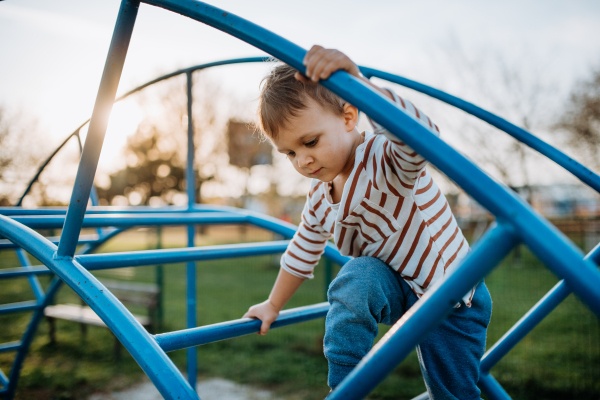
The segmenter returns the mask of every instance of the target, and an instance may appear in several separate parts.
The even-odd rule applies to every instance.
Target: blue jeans
[[[334,389],[369,351],[378,333],[378,323],[393,325],[419,299],[400,275],[379,259],[370,257],[358,257],[347,263],[329,286],[328,297],[331,307],[326,319],[326,329],[324,341],[324,352],[329,364],[328,385]],[[439,326],[428,334],[417,347],[418,356],[425,383],[431,400],[465,400],[480,399],[480,391],[478,387],[480,360],[485,351],[487,327],[490,321],[492,304],[490,295],[483,281],[478,285],[470,308],[462,304]]]

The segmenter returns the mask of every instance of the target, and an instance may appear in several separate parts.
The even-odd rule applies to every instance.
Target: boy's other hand
[[[259,335],[266,335],[269,330],[272,323],[276,320],[279,315],[279,311],[269,300],[255,305],[249,308],[248,312],[243,315],[243,319],[247,317],[260,319],[262,323]]]
[[[306,76],[297,71],[294,77],[298,80],[305,83],[314,83],[329,78],[331,74],[338,70],[344,70],[357,78],[361,77],[360,71],[358,67],[350,58],[340,51],[333,49],[326,49],[318,45],[314,45],[307,53],[302,63],[306,66]]]

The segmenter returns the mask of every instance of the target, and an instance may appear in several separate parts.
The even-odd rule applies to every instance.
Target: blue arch
[[[479,169],[404,113],[393,104],[345,72],[336,72],[324,85],[365,112],[429,160],[496,216],[498,224],[477,243],[470,254],[445,283],[429,291],[411,314],[397,323],[332,395],[332,399],[354,399],[365,397],[418,342],[420,337],[435,326],[458,299],[494,266],[521,240],[596,313],[600,316],[600,275],[592,262],[588,260],[559,232],[510,191],[496,183]],[[164,336],[154,338],[138,325],[128,312],[82,265],[73,255],[82,225],[108,226],[111,221],[98,222],[85,216],[86,205],[92,189],[92,181],[125,56],[139,5],[139,1],[123,0],[121,7],[77,176],[69,208],[65,217],[57,222],[56,217],[38,217],[34,219],[0,217],[0,234],[39,259],[88,302],[90,306],[109,326],[148,375],[165,398],[198,398],[190,386],[164,353]],[[301,71],[305,50],[260,27],[222,10],[200,2],[188,0],[149,0],[144,2],[191,17],[239,38],[261,49]],[[169,334],[169,349],[199,345],[202,328],[193,329]],[[25,225],[63,223],[64,229],[58,248]],[[481,384],[492,398],[508,398],[490,375],[483,374]],[[166,216],[158,214],[154,217],[137,215],[139,223],[164,223]],[[188,217],[174,223],[201,223],[202,217],[192,215],[190,206]],[[256,223],[267,227],[274,222],[257,217]],[[593,177],[587,180],[592,187],[596,184]],[[231,216],[213,216],[212,221]],[[185,342],[191,335],[198,339]],[[571,171],[583,175],[584,171]]]

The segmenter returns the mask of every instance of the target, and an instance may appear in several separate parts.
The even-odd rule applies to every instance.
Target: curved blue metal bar
[[[529,206],[508,190],[498,185],[484,173],[389,101],[358,80],[340,70],[322,84],[355,105],[428,159],[494,214],[502,224],[490,232],[481,244],[477,245],[456,271],[447,278],[448,282],[429,291],[411,314],[402,319],[331,396],[335,398],[358,398],[367,393],[388,373],[419,340],[415,332],[422,335],[435,326],[460,298],[481,277],[517,242],[517,234],[548,267],[565,280],[594,312],[600,315],[600,295],[596,289],[600,284],[600,274],[563,235],[534,213]],[[76,278],[91,276],[72,258],[82,224],[91,185],[90,181],[96,166],[105,130],[104,118],[110,111],[138,5],[138,1],[124,0],[120,11],[91,124],[59,246],[58,257],[49,257],[55,247],[36,234],[14,222],[7,226],[0,224],[0,233],[19,244],[36,244],[28,247],[44,256],[41,260],[59,275],[82,296],[98,292],[88,285],[82,288],[74,287]],[[258,26],[217,8],[193,0],[148,0],[146,2],[190,17],[233,35],[271,54],[303,72],[302,60],[305,50]],[[118,309],[105,310],[91,298],[92,308],[104,319],[117,316],[113,324],[106,324],[116,333],[128,328],[133,329],[132,337],[139,339],[138,343],[125,345],[144,369],[141,347],[148,346],[157,360],[166,362],[156,347],[131,321],[133,317],[108,293],[102,297]],[[168,386],[191,387],[181,385],[181,379],[169,383],[166,376],[150,375],[154,370],[146,365],[145,370],[164,396]],[[166,368],[175,375],[174,366],[165,364]],[[27,241],[28,234],[35,236]],[[237,218],[253,218],[236,215]],[[0,220],[10,220],[0,216]]]
[[[530,207],[507,190],[500,187],[484,173],[461,156],[454,150],[423,128],[420,124],[401,112],[395,105],[375,93],[361,82],[344,72],[338,71],[322,84],[354,104],[401,139],[443,171],[501,220],[509,221],[515,227],[531,250],[557,274],[564,277],[584,301],[596,314],[600,315],[600,296],[593,287],[599,287],[600,275],[591,264],[583,261],[580,252],[562,235],[545,221],[536,215]],[[224,31],[264,50],[299,70],[304,71],[302,61],[304,50],[260,27],[217,8],[198,2],[187,1],[153,0],[147,2],[193,18]]]
[[[248,318],[234,320],[195,328],[160,334],[154,336],[157,342],[162,349],[167,352],[188,348],[246,335],[259,332],[262,324],[260,320]],[[321,303],[282,311],[276,321],[275,320],[269,329],[273,329],[325,317],[329,309],[329,303],[325,302]]]
[[[11,370],[9,384],[6,390],[7,398],[12,398],[16,390],[20,374],[21,368],[38,327],[44,316],[43,311],[46,306],[50,305],[63,281],[56,276],[51,282],[43,298],[37,302],[36,307],[31,308],[34,312],[29,324],[21,340],[17,343],[8,344],[5,348],[8,350],[16,350],[17,354],[13,363]],[[105,231],[96,241],[95,245],[85,247],[80,249],[79,254],[85,254],[90,252],[111,238],[116,234],[121,232],[125,229],[116,229],[112,231]],[[35,272],[40,267],[34,266],[27,269],[30,274]]]
[[[541,299],[510,329],[486,352],[482,358],[480,366],[482,373],[486,373],[502,358],[553,310],[573,292],[562,279]],[[600,243],[585,257],[598,265],[600,264]]]
[[[200,70],[218,66],[231,65],[243,63],[255,63],[268,61],[270,57],[248,57],[244,58],[240,58],[224,60],[201,64],[172,72],[154,79],[129,91],[115,99],[114,104],[147,87],[157,83],[174,77],[183,74],[189,75],[194,72]],[[57,148],[42,164],[34,176],[30,181],[26,189],[15,206],[21,206],[23,200],[46,167],[54,157],[66,144],[72,137],[77,136],[81,147],[79,135],[80,131],[90,120],[90,118],[83,123],[60,144]]]
[[[464,111],[507,133],[519,141],[525,144],[569,171],[584,183],[600,193],[600,177],[583,165],[529,132],[484,109],[464,100],[440,90],[400,76],[375,69],[361,66],[360,70],[368,78],[374,77],[398,84],[437,99]]]
[[[463,295],[467,293],[509,253],[518,243],[518,237],[513,227],[501,223],[490,230],[477,242],[461,264],[455,271],[449,271],[446,278],[428,291],[384,336],[341,383],[328,398],[332,400],[362,399],[378,385],[396,366],[400,360],[404,359],[429,331],[435,328],[460,301]]]
[[[401,110],[392,102],[358,79],[343,71],[336,71],[327,81],[322,81],[323,85],[359,108],[431,162],[498,218],[512,224],[529,247],[553,272],[562,277],[574,288],[576,293],[596,314],[600,316],[600,293],[596,290],[600,285],[600,274],[591,262],[584,261],[581,252],[563,234],[541,217],[525,202],[509,190],[501,186],[476,166]],[[306,71],[302,61],[306,53],[304,49],[261,27],[216,7],[194,0],[146,0],[145,2],[189,17],[223,31],[263,50],[300,71]]]
[[[75,136],[79,137],[79,133],[81,128],[81,126],[67,137],[54,151],[42,164],[38,169],[38,170],[34,176],[29,182],[27,187],[22,195],[16,204],[17,207],[21,206],[24,199],[31,189],[33,185],[38,179],[41,174],[46,167],[54,157],[68,142],[71,138]]]
[[[172,362],[161,349],[153,338],[110,291],[88,271],[73,259],[55,258],[56,247],[36,232],[4,216],[0,216],[0,233],[30,253],[41,261],[53,271],[79,295],[105,323],[121,342],[156,386],[160,393],[167,399],[197,399],[198,397]],[[42,312],[40,307],[37,312]]]

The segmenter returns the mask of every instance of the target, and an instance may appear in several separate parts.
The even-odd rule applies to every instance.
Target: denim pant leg
[[[431,400],[479,400],[481,395],[478,386],[480,361],[485,351],[487,327],[490,321],[492,305],[490,294],[483,280],[478,285],[470,308],[463,304],[456,310],[434,330],[427,335],[417,348],[419,358],[423,375]]]
[[[326,328],[324,340],[324,352],[329,365],[328,385],[334,389],[371,349],[378,332],[378,323],[392,324],[404,314],[408,294],[416,297],[408,285],[402,287],[398,279],[399,275],[380,259],[369,257],[358,257],[345,264],[331,284],[328,291],[328,299],[331,306],[326,318]]]
[[[347,263],[330,286],[328,296],[331,308],[327,316],[324,351],[329,364],[328,385],[334,389],[369,351],[378,332],[377,323],[394,324],[418,299],[406,282],[394,271],[379,259],[367,257],[359,257]],[[431,400],[462,399],[479,399],[480,392],[476,385],[479,377],[479,361],[485,349],[486,330],[491,314],[491,299],[483,281],[477,289],[470,309],[464,305],[457,309],[437,328],[426,337],[417,348],[422,371]]]

